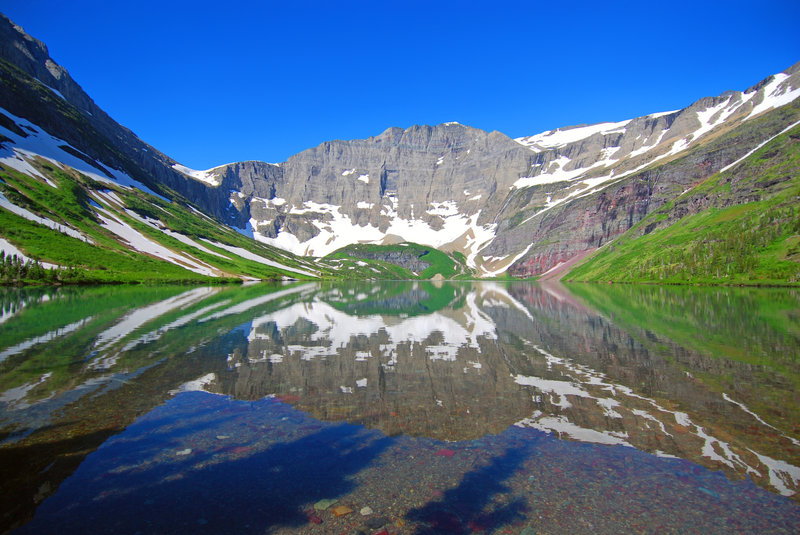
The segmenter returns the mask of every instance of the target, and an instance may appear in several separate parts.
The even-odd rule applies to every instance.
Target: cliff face
[[[360,241],[392,242],[401,239],[474,254],[480,246],[478,239],[491,237],[493,219],[502,206],[508,186],[530,167],[532,153],[499,132],[489,133],[455,123],[434,126],[416,126],[405,130],[390,128],[380,135],[364,140],[327,142],[297,154],[281,165],[283,180],[269,197],[253,196],[249,198],[251,220],[257,239],[303,254],[324,255],[348,244]]]

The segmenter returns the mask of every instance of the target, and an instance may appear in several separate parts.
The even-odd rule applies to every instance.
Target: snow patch
[[[5,252],[6,257],[10,257],[15,255],[23,262],[34,261],[23,253],[13,245],[4,239],[0,237],[0,250]],[[60,267],[59,265],[44,262],[40,262],[40,265],[46,269],[54,269]]]
[[[773,140],[777,137],[800,125],[800,121],[797,121],[786,128],[779,133],[773,136],[761,143],[753,149],[743,156],[730,164],[720,169],[719,173],[724,172],[732,168],[736,165],[740,163],[753,154],[765,145]]]
[[[133,179],[127,174],[112,168],[105,169],[113,178],[109,177],[100,167],[99,163],[94,166],[66,151],[61,147],[67,147],[73,151],[81,153],[65,141],[51,135],[31,122],[10,113],[4,109],[0,108],[4,114],[27,131],[28,137],[20,136],[0,126],[0,133],[12,140],[13,146],[9,149],[0,149],[0,162],[32,176],[44,177],[38,172],[27,172],[23,170],[32,171],[32,166],[20,165],[20,161],[30,160],[38,156],[49,161],[53,165],[62,169],[66,165],[78,171],[99,182],[135,188],[170,202],[141,183]]]
[[[221,185],[222,181],[221,177],[220,177],[213,172],[215,168],[207,170],[195,170],[180,164],[175,164],[171,167],[179,172],[192,178],[198,181],[213,187],[217,187]]]
[[[766,466],[768,470],[771,485],[781,494],[785,496],[793,496],[797,492],[787,487],[790,485],[796,489],[800,483],[800,468],[780,460],[777,460],[750,450],[753,454],[757,456],[760,462]]]
[[[207,391],[206,387],[217,379],[216,374],[212,372],[196,379],[185,383],[176,389],[170,390],[169,392],[172,396],[183,392],[200,391]],[[178,454],[183,454],[184,450]]]
[[[762,90],[764,96],[763,101],[755,106],[747,118],[754,117],[764,112],[790,103],[794,100],[800,97],[800,87],[792,89],[785,81],[789,78],[789,75],[782,73],[777,73],[773,78]]]
[[[311,277],[317,277],[318,273],[314,273],[295,267],[291,267],[263,257],[243,248],[212,241],[207,239],[202,240],[214,246],[232,253],[243,258],[258,262],[269,266],[299,274],[305,275]]]
[[[618,130],[626,126],[632,120],[624,120],[626,121],[601,123],[585,126],[569,128],[559,128],[531,136],[514,139],[519,143],[527,147],[541,150],[562,147],[570,143],[582,140],[599,133],[603,134]]]
[[[60,98],[65,101],[67,101],[67,100],[61,92],[53,87],[46,84],[37,78],[35,78],[35,80],[48,89]]]
[[[453,215],[457,215],[459,212],[457,204],[453,201],[446,201],[442,202],[434,202],[430,203],[431,208],[425,211],[432,215],[438,215],[442,217],[448,217]]]
[[[219,276],[217,270],[204,262],[189,255],[178,253],[147,237],[118,219],[105,209],[100,209],[97,214],[102,226],[113,233],[126,242],[131,248],[169,262],[199,274],[215,277]]]

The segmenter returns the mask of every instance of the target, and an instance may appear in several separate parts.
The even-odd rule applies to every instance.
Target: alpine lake
[[[800,533],[800,289],[789,289],[476,282],[294,283],[278,285],[0,289],[0,533],[382,534],[693,533]]]

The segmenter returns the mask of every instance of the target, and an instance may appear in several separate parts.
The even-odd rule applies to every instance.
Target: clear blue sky
[[[30,0],[0,0],[0,10],[48,46],[50,53],[104,110],[147,142],[186,165],[199,170],[234,161],[253,159],[275,162],[327,140],[365,138],[389,128],[453,121],[518,137],[572,124],[613,121],[685,107],[699,98],[732,89],[742,90],[800,60],[800,1],[536,2],[485,2],[389,1],[262,2]]]

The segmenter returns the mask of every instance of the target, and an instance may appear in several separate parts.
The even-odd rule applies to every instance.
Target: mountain
[[[638,129],[648,122],[648,118],[634,120],[623,127],[625,132],[598,132],[576,143],[597,144],[600,137],[610,148],[611,159],[620,158],[609,167],[601,160],[551,194],[554,185],[534,185],[520,195],[520,202],[511,206],[521,209],[523,220],[531,218],[526,225],[510,226],[499,233],[507,243],[496,241],[497,252],[488,247],[484,254],[505,253],[523,237],[533,244],[508,271],[516,275],[538,275],[554,268],[564,267],[612,241],[645,217],[701,184],[710,177],[733,166],[791,126],[796,127],[800,116],[796,99],[800,85],[799,65],[790,69],[767,79],[743,93],[729,92],[719,97],[701,99],[684,110],[657,118],[654,122],[664,121],[663,129],[656,127],[651,135],[646,126],[640,134]],[[631,149],[630,140],[647,140],[643,146]],[[566,146],[552,150],[569,151],[570,145]],[[694,129],[687,134],[687,123]]]
[[[563,128],[513,140],[498,132],[489,133],[456,123],[388,129],[378,136],[362,140],[327,142],[297,154],[284,163],[272,165],[262,164],[260,177],[255,163],[235,164],[205,171],[185,171],[218,183],[235,181],[232,177],[268,184],[270,195],[262,198],[250,190],[237,192],[236,207],[248,218],[257,240],[300,254],[325,255],[353,242],[391,243],[408,239],[466,256],[468,266],[484,276],[505,273],[524,277],[540,275],[556,267],[567,267],[628,230],[636,223],[708,177],[732,165],[800,119],[795,101],[800,94],[800,63],[742,92],[729,91],[717,97],[706,97],[681,110],[653,114],[626,121]]]
[[[0,17],[0,208],[0,249],[0,279],[6,283],[48,277],[51,282],[206,282],[211,279],[261,279],[346,277],[391,276],[386,268],[345,259],[329,263],[300,258],[282,250],[256,242],[234,230],[240,213],[228,202],[229,190],[208,186],[172,168],[178,163],[146,144],[103,112],[66,72],[49,57],[46,46],[26,34],[5,17]],[[249,182],[224,183],[225,187],[265,195],[260,183],[248,191]],[[48,275],[32,262],[54,270]]]
[[[393,127],[365,140],[333,140],[299,153],[282,163],[238,162],[206,170],[192,170],[149,146],[102,111],[59,64],[50,59],[46,46],[4,17],[0,21],[0,164],[3,169],[3,213],[12,227],[39,225],[25,236],[3,233],[3,248],[60,265],[76,264],[51,247],[32,244],[32,233],[59,233],[60,251],[76,240],[96,247],[104,239],[113,239],[119,252],[187,268],[203,276],[266,277],[397,277],[390,252],[358,257],[349,246],[360,243],[389,245],[413,242],[448,253],[454,266],[438,272],[493,276],[555,276],[657,214],[676,224],[681,218],[667,213],[675,200],[736,163],[751,161],[757,148],[769,151],[784,130],[791,137],[800,119],[800,63],[742,92],[728,91],[719,96],[703,98],[683,109],[618,122],[567,127],[517,139],[453,122],[434,126]],[[753,202],[780,185],[757,181],[747,194],[727,196],[729,204]],[[47,191],[73,191],[71,213],[48,202]],[[172,253],[153,247],[138,247],[129,229],[135,229]],[[248,253],[269,261],[257,269],[241,265]],[[203,221],[202,228],[184,228],[188,220]],[[208,241],[225,245],[204,252]],[[697,211],[709,203],[695,202]],[[95,273],[99,266],[82,265]],[[329,260],[300,258],[330,256]]]

